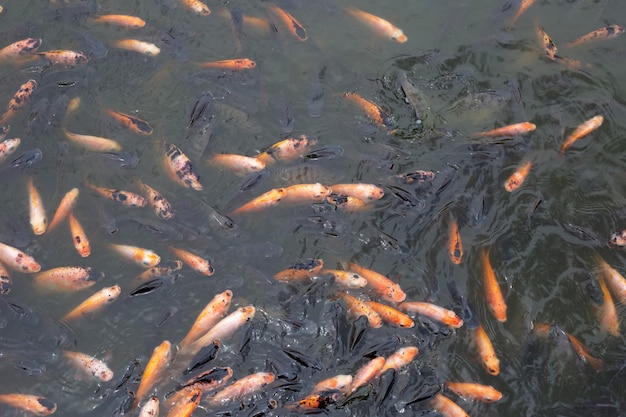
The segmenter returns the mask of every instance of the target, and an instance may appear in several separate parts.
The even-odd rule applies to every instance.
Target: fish
[[[427,317],[445,324],[453,328],[459,328],[463,326],[463,320],[453,311],[432,303],[413,301],[403,301],[398,306],[399,309],[427,316]]]
[[[330,405],[336,403],[346,395],[341,390],[333,389],[329,389],[310,394],[304,398],[299,400],[294,404],[286,404],[284,408],[298,410],[317,410],[326,408]]]
[[[521,135],[534,131],[536,129],[536,125],[530,122],[523,122],[496,128],[488,131],[478,132],[473,134],[472,137],[510,137],[514,136]]]
[[[594,30],[582,36],[571,42],[566,44],[566,46],[571,47],[576,46],[587,43],[602,40],[606,40],[613,39],[623,34],[625,30],[625,28],[616,24]],[[1,50],[0,55],[1,57]]]
[[[612,293],[619,302],[626,305],[626,278],[615,269],[609,265],[606,261],[596,254],[594,257],[600,274],[604,279]]]
[[[588,363],[596,372],[598,372],[604,369],[604,363],[602,360],[592,356],[587,347],[574,336],[568,332],[565,333],[573,348],[576,353],[581,361]]]
[[[364,288],[367,284],[367,280],[359,275],[353,272],[346,271],[340,270],[335,270],[325,269],[320,271],[320,274],[327,274],[332,275],[334,282],[339,285],[346,288]]]
[[[14,60],[24,55],[35,53],[42,44],[42,39],[34,38],[25,38],[6,46],[0,50],[0,62],[5,62],[10,60]]]
[[[136,168],[140,161],[138,156],[132,153],[128,152],[124,152],[120,153],[116,152],[101,152],[96,155],[97,157],[111,161],[115,163],[115,165],[125,169],[131,169]]]
[[[172,179],[185,187],[200,191],[203,189],[198,176],[193,167],[189,159],[178,147],[173,144],[168,144],[166,147],[165,164],[166,170]]]
[[[494,402],[499,401],[502,397],[502,393],[493,387],[492,386],[469,382],[456,382],[446,381],[445,384],[446,388],[453,392],[457,395],[464,398],[476,401],[487,402]]]
[[[284,282],[292,282],[296,280],[303,280],[308,279],[316,275],[322,270],[324,263],[322,259],[309,259],[303,262],[299,262],[286,269],[279,272],[274,275],[274,279]]]
[[[7,269],[0,262],[0,294],[4,294],[3,295],[7,294],[11,291],[12,285],[12,278],[9,273]]]
[[[62,350],[63,356],[70,361],[78,369],[86,374],[91,376],[97,380],[104,382],[110,381],[114,375],[113,371],[102,361],[96,358],[83,353],[74,351]]]
[[[90,18],[89,21],[95,23],[101,23],[113,25],[133,29],[143,28],[146,24],[144,20],[136,16],[129,15],[115,14],[107,14],[105,15],[100,15]]]
[[[12,119],[18,111],[24,107],[30,102],[30,98],[35,90],[37,89],[38,84],[35,80],[31,79],[26,82],[27,83],[22,84],[18,90],[9,102],[7,109],[0,117],[0,126],[6,125],[8,121]]]
[[[0,142],[0,164],[4,162],[12,154],[13,154],[20,144],[21,142],[21,138],[13,138],[9,139],[6,139]]]
[[[247,175],[264,170],[266,166],[265,162],[258,158],[235,154],[218,154],[208,159],[208,162],[233,172],[240,175]]]
[[[197,15],[206,16],[211,14],[211,10],[209,8],[206,4],[199,0],[180,0],[186,7]]]
[[[160,402],[157,396],[151,396],[141,408],[138,417],[159,417],[159,406]]]
[[[350,316],[356,319],[362,316],[366,317],[368,324],[371,328],[380,328],[382,325],[382,317],[372,308],[359,299],[345,292],[338,292],[338,296],[343,299],[346,304],[347,310]]]
[[[66,266],[64,267],[59,267],[40,272],[35,277],[34,282],[37,287],[50,291],[65,292],[78,291],[93,286],[97,282],[104,277],[103,273],[95,271],[90,267]]]
[[[461,264],[463,255],[463,247],[457,221],[453,216],[450,220],[448,230],[448,254],[450,259],[452,263],[457,265]]]
[[[137,390],[133,404],[131,408],[135,408],[145,397],[160,379],[163,372],[166,367],[169,366],[171,358],[171,344],[168,340],[164,340],[161,344],[154,348],[153,352],[145,367],[142,375],[140,384]]]
[[[329,186],[333,193],[354,197],[364,201],[380,200],[384,195],[384,190],[380,187],[373,184],[363,183],[348,183],[344,184],[335,184]]]
[[[344,394],[349,394],[353,378],[352,375],[340,374],[323,380],[317,383],[312,389],[311,394],[321,393],[322,392],[332,390],[337,390]]]
[[[365,301],[365,304],[371,308],[379,314],[384,322],[396,327],[405,328],[412,328],[415,324],[413,320],[407,315],[390,306],[380,303],[373,301]]]
[[[80,134],[73,133],[63,129],[63,131],[66,137],[70,142],[83,148],[95,152],[117,152],[122,150],[122,147],[120,143],[112,139],[97,136]]]
[[[35,186],[32,178],[29,178],[28,182],[29,204],[29,214],[30,224],[34,234],[37,235],[41,235],[46,232],[47,222],[47,218],[44,206],[40,194]]]
[[[79,195],[79,188],[74,188],[67,192],[64,196],[60,202],[54,215],[47,228],[47,231],[50,232],[53,230],[69,216],[69,214],[74,208],[77,202],[77,199]]]
[[[266,7],[273,15],[279,18],[282,22],[297,39],[301,41],[306,41],[308,37],[306,30],[303,25],[290,14],[278,6],[274,4],[268,3]]]
[[[306,204],[313,203],[321,203],[331,193],[331,189],[319,183],[313,184],[296,184],[284,188],[285,192],[280,202],[284,203]]]
[[[62,319],[64,321],[74,320],[94,313],[102,309],[116,300],[121,293],[121,289],[119,285],[115,285],[113,286],[103,288],[95,293],[65,315]]]
[[[127,259],[133,261],[138,265],[147,268],[154,267],[160,263],[161,257],[151,250],[129,245],[114,244],[110,243],[109,247],[122,256]]]
[[[211,406],[222,405],[226,404],[230,402],[237,401],[244,397],[260,390],[267,385],[271,384],[275,379],[275,375],[270,372],[260,372],[248,375],[236,381],[232,384],[219,391],[208,400],[208,402]]]
[[[259,196],[247,203],[232,211],[231,214],[233,215],[237,214],[244,213],[256,212],[261,211],[270,207],[274,207],[278,205],[286,195],[286,188],[275,188]]]
[[[374,291],[386,301],[398,303],[404,301],[406,298],[406,294],[399,285],[380,273],[365,268],[353,262],[343,262],[344,266],[344,269],[356,272],[357,273],[368,281],[368,287]]]
[[[430,402],[434,410],[441,414],[445,417],[469,417],[469,415],[458,405],[453,401],[444,395],[440,393],[436,393]]]
[[[69,220],[70,231],[74,245],[77,251],[81,257],[88,257],[91,253],[91,248],[90,243],[84,230],[82,226],[76,218],[72,212],[70,212],[68,220]]]
[[[128,207],[145,207],[147,203],[146,199],[142,196],[138,194],[128,191],[118,189],[110,188],[99,187],[86,180],[85,179],[84,184],[90,188],[103,197],[121,204]]]
[[[536,32],[539,39],[542,45],[544,51],[548,57],[552,60],[556,60],[557,58],[558,49],[552,40],[549,36],[541,26],[536,26]]]
[[[570,148],[574,142],[583,137],[589,134],[600,127],[604,121],[604,117],[601,115],[597,115],[580,124],[564,141],[559,150],[559,154],[562,156],[566,150]]]
[[[152,127],[146,121],[139,118],[135,116],[130,115],[110,109],[106,109],[105,112],[116,121],[126,128],[140,135],[151,135],[153,131]]]
[[[410,105],[412,107],[416,117],[417,123],[429,128],[434,127],[435,117],[424,93],[419,89],[409,80],[405,71],[398,71],[397,80],[404,95],[406,100]]]
[[[366,114],[370,121],[379,127],[385,129],[393,127],[393,120],[382,108],[373,102],[366,99],[357,93],[353,92],[345,92],[341,95],[343,97],[360,107]]]
[[[598,281],[603,297],[603,303],[596,308],[596,313],[599,320],[601,329],[616,337],[620,337],[619,323],[619,319],[616,311],[616,307],[612,297],[606,285],[604,276],[598,276]]]
[[[517,21],[521,16],[535,1],[536,0],[521,0],[520,4],[517,10],[511,20],[509,24],[509,29],[512,29]]]
[[[617,248],[622,248],[626,247],[626,230],[621,230],[623,231],[613,233],[610,238],[608,243],[610,247]]]
[[[243,13],[238,6],[234,6],[228,9],[224,8],[230,16],[234,38],[236,43],[236,48],[238,53],[241,53],[242,49],[241,39],[243,28]],[[222,12],[221,15],[225,15],[227,13]]]
[[[7,136],[10,131],[10,125],[3,125],[5,126],[0,126],[0,140],[2,140]],[[18,144],[16,146],[20,144],[18,142]]]
[[[421,184],[431,182],[435,179],[436,174],[433,171],[417,170],[408,173],[396,175],[395,177],[401,180],[405,184],[414,184],[412,183]]]
[[[204,394],[220,388],[228,382],[234,373],[230,367],[215,367],[202,373],[186,382],[183,388],[192,387],[201,389]]]
[[[532,161],[526,161],[504,182],[504,187],[507,192],[513,192],[522,185],[529,173],[532,166]]]
[[[252,320],[255,316],[256,310],[254,306],[248,305],[239,308],[232,313],[222,319],[211,328],[203,335],[188,345],[188,347],[184,350],[180,350],[181,354],[195,354],[203,347],[211,343],[216,340],[222,340],[230,336],[245,324]]]
[[[384,357],[380,356],[372,359],[366,363],[357,371],[353,377],[350,391],[351,393],[355,392],[358,388],[366,384],[373,379],[378,376],[386,361]]]
[[[182,269],[183,263],[177,260],[178,261],[170,261],[161,263],[157,266],[152,267],[147,269],[135,278],[134,282],[144,282],[149,281],[154,279],[165,278],[170,278],[173,282],[172,273],[178,271]]]
[[[202,389],[193,387],[183,393],[185,394],[179,398],[176,403],[172,405],[166,417],[190,417],[198,406],[203,396]]]
[[[57,409],[57,405],[52,401],[44,397],[35,395],[12,393],[5,394],[0,394],[0,403],[9,405],[9,406],[40,416],[45,416],[53,414]]]
[[[474,342],[481,360],[481,363],[486,371],[493,376],[499,375],[500,371],[500,362],[497,356],[494,348],[482,324],[480,324],[473,330]]]
[[[197,352],[189,362],[182,374],[188,374],[194,372],[198,370],[202,370],[207,364],[215,359],[221,348],[221,342],[218,340],[214,340],[213,343],[203,347]],[[189,383],[188,381],[187,385],[195,385],[195,383]]]
[[[155,189],[141,181],[139,182],[144,191],[147,196],[147,200],[149,204],[153,207],[156,216],[164,220],[169,220],[175,216],[173,209],[169,201],[159,192]]]
[[[506,322],[507,318],[506,312],[507,306],[489,258],[489,250],[482,249],[481,254],[481,258],[483,266],[483,289],[484,291],[488,309],[497,320],[501,322]]]
[[[160,53],[160,49],[155,44],[134,39],[123,39],[114,43],[114,46],[117,48],[129,51],[136,52],[148,56],[152,57],[156,56]]]
[[[215,270],[208,260],[197,255],[189,251],[184,250],[179,248],[171,247],[169,249],[189,267],[195,271],[201,274],[206,276],[210,276],[214,274]]]
[[[389,369],[393,369],[397,372],[402,368],[406,366],[413,361],[419,352],[418,347],[414,346],[406,346],[399,349],[385,359],[385,362],[380,370],[379,369],[378,376],[379,376]]]
[[[271,165],[278,161],[283,162],[292,162],[297,160],[304,156],[308,152],[317,144],[317,139],[309,137],[305,135],[301,135],[295,138],[293,137],[282,140],[274,144],[258,155],[256,158],[262,161],[267,165]]]
[[[195,63],[198,67],[207,69],[208,68],[214,68],[226,70],[230,70],[237,71],[241,70],[252,69],[256,67],[256,62],[248,58],[241,58],[239,59],[233,59],[214,61],[209,62]]]
[[[352,16],[369,27],[374,31],[384,37],[400,43],[405,43],[408,39],[402,30],[394,25],[390,22],[380,17],[361,10],[355,7],[349,6],[345,10]]]
[[[52,66],[61,66],[67,68],[71,68],[88,63],[90,59],[83,53],[78,51],[68,50],[50,50],[52,51],[38,52],[35,55],[49,61]]]
[[[0,262],[6,266],[18,272],[25,273],[38,273],[41,269],[40,264],[31,256],[16,248],[0,242]]]

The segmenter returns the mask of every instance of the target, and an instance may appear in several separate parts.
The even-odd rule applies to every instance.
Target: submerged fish
[[[363,23],[382,36],[396,41],[400,43],[405,43],[408,39],[401,29],[397,27],[390,22],[380,17],[361,10],[355,7],[350,6],[345,9],[348,13]]]
[[[601,40],[607,40],[615,38],[621,35],[625,32],[625,28],[616,24],[594,30],[565,45],[570,47]]]

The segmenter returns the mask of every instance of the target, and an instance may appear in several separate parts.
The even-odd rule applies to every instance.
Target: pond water
[[[47,57],[27,54],[3,60],[0,66],[0,103],[8,103],[20,86],[32,78],[38,85],[27,104],[11,118],[8,138],[20,137],[22,143],[0,168],[0,241],[31,254],[45,270],[66,266],[90,267],[105,275],[92,288],[59,293],[37,286],[32,275],[11,271],[12,289],[0,299],[0,393],[33,393],[55,402],[62,417],[137,415],[129,406],[149,357],[162,341],[180,342],[208,301],[228,288],[234,293],[230,311],[252,304],[256,316],[223,343],[211,366],[231,366],[234,381],[256,372],[274,372],[276,380],[253,395],[217,407],[204,403],[192,415],[280,416],[319,412],[334,416],[436,415],[430,399],[441,390],[472,416],[617,416],[626,413],[624,325],[613,335],[600,324],[598,255],[619,272],[626,272],[624,251],[607,245],[611,235],[626,228],[623,173],[626,166],[626,121],[625,92],[626,36],[567,46],[591,30],[624,23],[626,4],[609,0],[536,1],[516,19],[519,2],[438,0],[353,3],[341,0],[207,3],[212,14],[197,16],[179,0],[82,2],[5,0],[0,18],[0,48],[27,37],[43,40],[37,52],[68,49],[85,53],[88,63],[54,66]],[[293,283],[277,282],[273,274],[311,258],[322,259],[327,269],[338,269],[350,260],[398,282],[410,301],[427,301],[453,310],[462,307],[449,289],[453,287],[476,315],[458,330],[414,313],[414,328],[369,327],[363,317],[355,320],[327,274]],[[382,187],[385,196],[351,212],[322,200],[280,204],[250,213],[232,211],[271,189],[318,182],[322,184],[369,183]],[[388,355],[405,346],[418,346],[418,357],[396,372],[387,372],[355,392],[320,410],[293,409],[293,403],[307,396],[318,381],[340,374],[352,375],[371,358]],[[111,242],[155,250],[164,262],[177,259],[170,247],[184,248],[210,260],[216,273],[205,277],[186,266],[144,288],[135,278],[145,270],[111,250]],[[75,186],[80,192],[74,211],[91,242],[91,254],[84,258],[77,253],[66,222],[42,235],[34,235],[29,223],[28,180],[37,186],[50,221],[62,197]],[[282,139],[302,135],[316,139],[315,146],[292,161],[273,160],[259,174],[243,175],[217,166],[210,158],[223,152],[254,157]],[[150,207],[130,208],[98,195],[88,184],[143,193],[140,180],[161,192],[173,206],[174,218],[163,221]],[[167,145],[175,144],[189,157],[203,190],[184,187],[169,176],[164,165]],[[60,318],[98,289],[120,285],[120,298],[100,311],[75,321]],[[488,255],[508,307],[506,322],[498,322],[489,310],[483,283],[484,251]],[[105,383],[85,376],[63,357],[62,350],[76,350],[103,359],[115,375]],[[502,400],[488,404],[459,398],[444,387],[445,381],[478,382],[502,391]],[[501,363],[499,376],[483,369],[474,341],[476,319],[483,325]],[[403,30],[408,41],[398,43],[354,17],[351,6],[384,18]],[[115,139],[122,148],[113,156],[72,143],[64,131]],[[602,125],[559,154],[564,139],[579,125],[598,114],[604,117]],[[140,135],[114,121],[107,109],[137,116],[153,127],[151,135]],[[135,29],[94,22],[95,16],[122,13],[143,18],[146,27]],[[533,122],[535,131],[495,138],[474,134],[521,122]],[[115,43],[128,37],[152,43],[161,50],[155,57],[118,48]],[[381,107],[389,126],[378,124],[345,94],[357,94]],[[257,65],[241,70],[200,67],[198,63],[235,58],[251,58]],[[464,250],[460,263],[453,263],[448,253],[449,227],[456,221]],[[287,10],[307,30],[304,42],[292,34],[271,5]],[[604,363],[599,371],[578,356],[566,334],[574,336]],[[526,161],[533,162],[524,183],[511,193],[503,183]],[[162,398],[186,378],[166,372],[152,392]],[[557,60],[547,57],[536,29],[542,27],[558,48]],[[404,183],[400,176],[419,170],[434,172],[432,181]],[[381,300],[368,288],[348,291],[364,300]],[[21,164],[10,162],[36,148],[42,156]],[[20,415],[24,412],[0,404],[0,415]],[[80,98],[79,108],[66,113],[68,101]],[[248,17],[237,31],[231,15]],[[624,306],[616,299],[617,318],[624,319]],[[410,86],[415,89],[415,104],[404,96]],[[190,122],[199,101],[207,107]],[[550,323],[547,335],[537,330]]]

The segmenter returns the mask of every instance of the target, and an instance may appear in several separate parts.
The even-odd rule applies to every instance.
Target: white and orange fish
[[[184,389],[180,395],[177,395],[176,402],[171,407],[166,417],[191,417],[191,416],[200,403],[203,395],[202,389],[195,387],[189,387],[189,389]]]
[[[212,299],[199,314],[191,328],[187,334],[180,343],[179,347],[181,351],[186,349],[190,344],[194,342],[216,325],[224,316],[228,310],[230,306],[233,294],[231,290],[227,290],[216,295]]]
[[[278,6],[273,4],[268,3],[267,6],[268,10],[275,16],[279,18],[281,21],[298,40],[302,41],[306,41],[308,37],[306,30],[303,25],[290,14]]]
[[[544,51],[546,54],[546,56],[552,60],[556,60],[557,58],[558,49],[552,40],[542,27],[536,26],[536,32]]]
[[[457,329],[463,325],[463,320],[453,311],[432,303],[413,301],[403,301],[398,306],[399,309],[423,315]]]
[[[602,115],[597,115],[579,125],[565,140],[561,146],[559,150],[559,154],[563,155],[565,151],[571,147],[574,142],[583,137],[589,134],[600,127],[602,124],[604,119]]]
[[[63,292],[78,291],[92,286],[105,275],[95,271],[89,267],[84,267],[70,266],[68,267],[58,267],[38,273],[35,277],[34,282],[37,287],[46,290]]]
[[[215,270],[208,260],[199,256],[192,252],[178,248],[174,247],[170,247],[171,251],[179,258],[183,261],[183,263],[195,271],[201,274],[206,276],[210,276],[214,274]]]
[[[463,255],[463,247],[458,225],[457,220],[453,217],[452,217],[449,224],[448,231],[448,254],[451,262],[457,265],[461,264]]]
[[[13,118],[18,111],[24,107],[30,102],[30,98],[33,93],[36,89],[38,85],[35,80],[32,79],[21,85],[8,104],[7,109],[1,117],[0,115],[0,126],[7,124],[7,122]]]
[[[379,200],[384,196],[384,190],[380,187],[373,184],[361,183],[348,183],[344,184],[336,184],[329,186],[333,193],[354,197],[364,201]]]
[[[523,163],[505,182],[504,187],[507,192],[512,192],[519,188],[523,183],[530,172],[532,165],[532,161],[529,160]]]
[[[477,328],[475,328],[473,332],[475,345],[484,368],[489,374],[496,376],[500,374],[500,362],[496,354],[494,347],[485,330],[480,323]]]
[[[89,375],[98,380],[104,382],[110,381],[114,375],[113,371],[102,361],[96,358],[80,352],[63,350],[62,353],[76,368],[87,375]]]
[[[413,320],[407,315],[390,306],[380,303],[373,301],[365,301],[365,304],[370,307],[379,314],[384,322],[396,327],[405,328],[412,328],[415,324]]]
[[[323,202],[326,197],[330,195],[331,189],[319,183],[313,184],[296,184],[284,188],[285,192],[282,198],[282,203],[306,204],[319,203]]]
[[[0,244],[0,261],[6,266],[18,272],[27,273],[35,273],[41,270],[40,264],[31,256],[14,247],[1,243]]]
[[[348,271],[340,270],[335,270],[325,269],[321,271],[320,270],[320,274],[325,274],[332,275],[333,279],[336,284],[346,288],[364,288],[367,284],[367,280],[356,273]]]
[[[286,195],[286,188],[275,188],[261,195],[247,203],[234,210],[231,214],[247,213],[260,211],[270,207],[274,207],[278,205]]]
[[[344,268],[357,273],[368,281],[368,287],[381,296],[384,300],[397,303],[406,300],[406,294],[402,289],[399,284],[395,283],[385,276],[375,271],[363,267],[353,262],[346,262]]]
[[[121,293],[121,289],[119,285],[115,285],[111,287],[106,287],[100,290],[88,298],[68,313],[61,319],[65,321],[72,320],[92,314],[102,309],[116,300]]]
[[[116,141],[112,139],[90,135],[78,134],[64,130],[64,134],[69,141],[85,149],[96,152],[116,152],[121,150],[122,146]]]
[[[57,409],[57,405],[52,401],[44,397],[35,395],[12,393],[0,394],[0,403],[40,416],[45,416],[53,414]]]
[[[105,15],[99,15],[89,19],[91,22],[108,24],[132,29],[143,28],[147,23],[142,19],[136,16],[129,15],[115,14],[107,14]]]
[[[355,374],[352,381],[351,388],[351,392],[356,391],[360,387],[366,384],[380,374],[380,371],[384,365],[386,361],[384,357],[380,356],[369,361],[360,368]]]
[[[206,68],[204,69],[212,68],[226,70],[238,71],[243,70],[252,69],[256,67],[256,62],[248,58],[239,58],[237,59],[231,59],[198,63],[196,65],[200,68]]]
[[[128,245],[114,244],[110,243],[109,246],[116,252],[125,258],[134,262],[138,265],[147,268],[154,267],[160,263],[161,257],[151,250],[139,247]]]
[[[190,10],[194,13],[198,15],[204,16],[212,14],[210,8],[206,4],[199,0],[181,0],[182,3]]]
[[[47,225],[47,218],[44,206],[40,194],[35,186],[32,177],[28,181],[29,203],[29,217],[31,226],[35,235],[40,235],[45,233]]]
[[[86,234],[81,224],[76,218],[72,212],[70,212],[68,220],[69,220],[70,231],[75,248],[81,257],[88,257],[91,253],[91,248],[90,243]]]
[[[469,382],[456,382],[446,381],[445,384],[446,388],[453,392],[457,395],[466,399],[484,402],[494,402],[499,401],[502,397],[502,393],[493,387],[492,386]]]
[[[275,274],[274,278],[279,281],[286,282],[291,282],[301,280],[305,280],[311,278],[320,272],[324,264],[323,259],[309,259],[303,262],[299,262],[291,266],[290,267]]]
[[[41,45],[43,39],[31,38],[26,38],[13,43],[1,49],[0,50],[0,62],[6,62],[10,60],[14,60],[25,55],[28,55],[36,52]]]
[[[578,38],[570,43],[566,44],[566,46],[570,47],[592,42],[603,40],[607,40],[615,38],[621,35],[625,32],[625,28],[616,24],[594,30]]]
[[[296,138],[288,138],[280,141],[272,145],[263,152],[257,155],[257,159],[261,160],[267,165],[271,165],[277,161],[284,162],[292,162],[299,159],[308,152],[317,144],[317,140],[304,135],[302,135]]]
[[[135,116],[130,115],[120,112],[109,109],[105,109],[106,113],[124,127],[138,134],[143,135],[149,135],[153,133],[153,129],[146,121],[139,118]]]
[[[525,134],[533,131],[536,129],[536,125],[532,123],[527,122],[520,123],[509,125],[487,131],[479,132],[472,135],[474,137],[510,137]]]
[[[406,366],[413,361],[419,352],[418,347],[414,346],[408,346],[400,348],[395,352],[391,355],[385,358],[385,362],[378,374],[379,376],[387,370],[389,369],[393,369],[397,372],[402,368]]]
[[[139,387],[138,387],[133,405],[133,408],[137,406],[145,397],[159,380],[165,368],[170,365],[171,355],[171,343],[167,340],[165,340],[155,348],[149,360],[144,369]]]
[[[370,209],[371,205],[367,202],[358,198],[341,194],[337,194],[331,192],[331,194],[326,197],[326,202],[334,206],[338,209],[350,213],[362,211]]]
[[[408,39],[402,30],[394,25],[390,22],[378,16],[366,12],[351,6],[346,8],[346,11],[351,15],[369,27],[374,31],[384,37],[404,44]]]
[[[483,288],[488,309],[497,320],[504,323],[507,319],[507,306],[501,289],[497,281],[497,279],[489,258],[489,250],[483,249],[481,252],[481,258],[483,266]]]
[[[430,402],[433,408],[436,411],[441,414],[445,417],[469,417],[469,415],[458,405],[453,401],[441,393],[437,393],[431,400]]]
[[[240,175],[247,175],[264,170],[266,165],[261,159],[237,154],[217,154],[209,159],[208,162],[215,165]]]
[[[54,229],[67,218],[74,208],[77,202],[77,199],[79,195],[79,188],[74,188],[66,193],[60,202],[51,221],[47,227],[47,231],[50,232]]]
[[[323,380],[317,383],[312,389],[311,394],[318,393],[325,391],[332,390],[337,390],[342,392],[345,394],[349,394],[353,378],[352,375],[340,374]]]
[[[346,304],[348,314],[355,319],[357,319],[361,316],[365,316],[371,328],[378,328],[382,326],[382,319],[380,315],[372,308],[359,299],[347,293],[343,292],[339,292],[338,295],[343,299]]]
[[[606,285],[604,276],[598,276],[598,282],[603,295],[603,301],[602,305],[596,307],[596,313],[600,322],[600,327],[605,331],[616,337],[620,337],[619,323],[619,319],[614,301]]]
[[[159,192],[155,189],[141,181],[139,181],[144,191],[147,196],[148,203],[152,206],[157,217],[166,220],[173,218],[175,214],[169,201]]]
[[[218,392],[209,399],[209,404],[214,406],[217,405],[223,405],[233,401],[237,401],[248,395],[252,394],[258,391],[275,380],[275,374],[268,372],[260,372],[248,375],[236,381],[231,385]]]
[[[22,139],[18,138],[12,138],[10,139],[6,139],[0,142],[0,164],[6,161],[7,158],[12,154],[13,154],[20,144]]]
[[[388,128],[392,127],[392,121],[389,115],[378,105],[371,101],[366,99],[357,93],[355,92],[346,92],[341,96],[360,107],[364,111],[371,122],[382,128]]]
[[[625,304],[626,302],[626,278],[604,260],[599,255],[595,255],[595,258],[598,270],[603,277],[613,295],[620,303]]]
[[[200,191],[203,189],[198,176],[193,167],[189,159],[178,147],[173,144],[168,144],[166,147],[165,166],[170,178],[177,182],[185,187]]]
[[[89,59],[84,53],[78,51],[66,50],[52,50],[50,51],[38,52],[34,54],[40,57],[49,61],[51,65],[64,67],[71,68],[88,63]]]
[[[210,344],[215,340],[222,340],[229,337],[245,324],[249,322],[254,318],[256,311],[255,307],[250,305],[239,308],[232,313],[225,317],[217,323],[202,336],[197,339],[196,341],[191,343],[185,351],[181,350],[181,353],[187,353],[194,354],[198,352],[201,348]]]
[[[99,187],[85,180],[84,184],[103,197],[121,204],[128,207],[145,207],[147,203],[146,199],[142,196],[136,193],[124,190],[109,188]]]
[[[151,396],[141,408],[138,417],[159,417],[159,407],[160,403],[157,396]]]
[[[142,41],[135,39],[123,39],[114,43],[114,46],[117,48],[129,51],[136,52],[148,56],[152,57],[156,56],[160,53],[160,49],[155,44],[148,42]]]

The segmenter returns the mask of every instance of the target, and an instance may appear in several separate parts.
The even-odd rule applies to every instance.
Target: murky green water
[[[57,7],[44,2],[5,0],[0,18],[0,47],[30,36],[44,40],[39,50],[70,49],[84,51],[91,61],[75,68],[49,68],[44,61],[0,66],[0,103],[7,103],[22,83],[34,78],[39,84],[30,104],[12,120],[10,136],[23,139],[13,158],[38,147],[44,158],[32,167],[0,172],[0,241],[25,249],[46,269],[71,265],[92,267],[106,274],[93,288],[70,294],[55,294],[36,289],[31,276],[13,272],[13,288],[0,302],[0,392],[34,393],[55,401],[60,416],[120,416],[153,349],[164,340],[179,343],[207,301],[228,288],[234,292],[232,308],[252,304],[258,309],[253,321],[224,344],[214,365],[232,367],[235,380],[256,371],[274,371],[278,379],[258,395],[215,409],[197,409],[194,415],[290,415],[285,405],[304,397],[319,380],[338,374],[353,374],[369,357],[389,355],[401,346],[418,345],[419,357],[400,372],[384,374],[369,387],[326,409],[329,415],[434,415],[429,400],[447,380],[472,381],[494,386],[505,395],[498,403],[480,404],[449,395],[471,415],[534,416],[617,416],[624,413],[624,340],[601,329],[588,288],[593,281],[596,252],[621,273],[626,270],[623,252],[607,247],[608,236],[624,227],[624,89],[625,37],[568,48],[564,44],[596,28],[617,23],[626,10],[619,1],[538,1],[509,28],[517,3],[508,7],[497,1],[400,1],[387,4],[326,1],[279,3],[305,26],[309,39],[301,43],[278,22],[275,31],[243,26],[239,53],[229,17],[219,13],[236,6],[246,15],[268,18],[264,2],[214,3],[211,16],[195,16],[178,1],[75,3]],[[479,363],[468,326],[456,330],[419,316],[414,329],[368,328],[362,320],[352,321],[327,279],[287,286],[271,278],[276,272],[307,258],[322,258],[331,269],[347,258],[382,273],[401,284],[409,300],[428,301],[450,308],[455,306],[447,285],[451,282],[470,300],[493,343],[501,365],[500,376],[489,375]],[[227,213],[271,188],[314,182],[324,183],[369,182],[385,187],[386,196],[368,210],[350,213],[323,203],[273,207],[256,213],[233,216],[235,227],[224,227],[216,213]],[[166,260],[174,258],[169,246],[184,247],[212,260],[217,273],[205,278],[185,267],[175,281],[145,295],[130,296],[141,268],[123,260],[106,246],[109,242],[151,248]],[[333,158],[306,158],[269,167],[259,184],[242,192],[245,178],[209,165],[207,157],[219,153],[254,155],[283,138],[303,134],[318,138],[316,149],[343,150]],[[74,186],[82,190],[75,211],[92,243],[92,255],[83,259],[76,253],[66,224],[39,237],[30,230],[26,181],[31,176],[39,188],[50,219],[61,197]],[[165,223],[149,209],[128,208],[101,198],[84,185],[85,179],[101,186],[139,191],[137,178],[153,186],[170,199],[177,217]],[[131,169],[67,142],[62,127],[70,131],[115,139],[141,162]],[[200,192],[181,187],[166,176],[163,164],[165,142],[179,145],[191,159],[205,189]],[[508,321],[499,324],[488,311],[483,293],[481,250],[487,249],[508,305]],[[90,318],[66,324],[58,319],[96,290],[116,284],[122,286],[122,296],[111,306]],[[106,384],[83,377],[61,356],[61,349],[74,349],[104,359],[116,375]],[[384,39],[344,12],[350,4],[385,18],[405,30],[406,44]],[[378,104],[395,120],[395,134],[373,125],[362,110],[341,96],[350,90]],[[404,71],[430,106],[430,115],[421,126],[397,84],[398,71]],[[505,141],[471,138],[472,133],[523,121],[536,123],[537,131]],[[100,12],[138,15],[148,23],[145,28],[133,30],[89,22],[99,6]],[[115,124],[103,110],[108,108],[142,117],[155,129],[151,136],[140,136]],[[605,117],[603,125],[559,157],[558,148],[575,127],[598,113]],[[255,69],[240,72],[200,69],[193,63],[247,56],[258,63]],[[113,42],[129,36],[154,43],[162,49],[156,58],[116,49]],[[457,218],[465,252],[461,265],[451,263],[447,253],[448,223]],[[598,373],[576,355],[563,332],[570,332],[606,363]],[[529,176],[517,192],[507,193],[502,184],[526,159],[533,162]],[[400,184],[394,176],[420,169],[437,172],[435,182],[421,186]],[[544,55],[534,30],[538,24],[551,36],[564,58],[553,62]],[[50,109],[63,96],[81,98],[80,108],[62,122]],[[190,130],[187,126],[196,100],[208,89],[215,97],[205,114]],[[548,338],[537,337],[531,330],[534,322],[556,325]],[[161,396],[175,388],[177,382],[166,378],[156,393]],[[295,363],[283,350],[298,351],[305,359]],[[1,408],[1,415],[20,415],[10,408]],[[377,298],[373,293],[352,291],[366,298]],[[623,305],[617,304],[618,317],[624,318]]]

